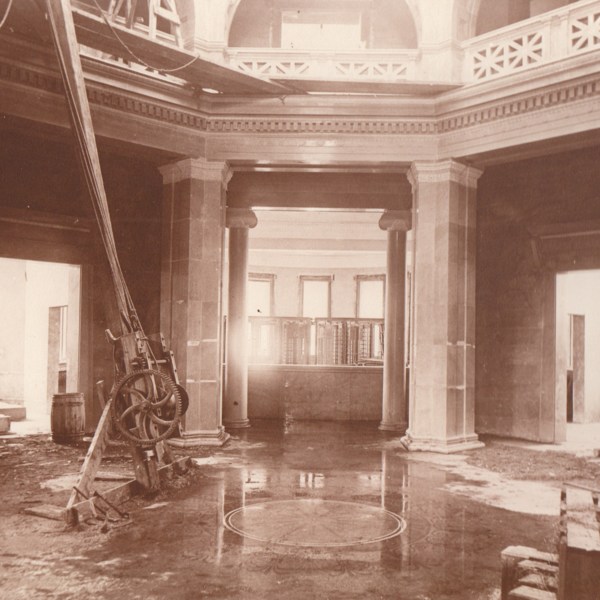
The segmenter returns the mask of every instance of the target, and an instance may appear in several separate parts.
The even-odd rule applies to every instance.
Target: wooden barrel
[[[74,393],[61,393],[53,395],[51,414],[51,424],[52,438],[54,442],[67,444],[82,441],[84,434],[84,397],[83,393],[78,392]]]

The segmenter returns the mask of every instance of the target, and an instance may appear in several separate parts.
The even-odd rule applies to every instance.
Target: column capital
[[[475,188],[478,180],[483,171],[469,165],[450,159],[442,161],[421,161],[413,162],[407,174],[407,177],[414,191],[422,183],[430,183],[451,182],[459,184],[469,188]]]
[[[221,161],[210,161],[200,157],[183,159],[177,162],[164,165],[158,168],[162,175],[164,184],[172,184],[181,181],[191,179],[206,181],[220,181],[225,188],[233,175],[231,167],[225,162]]]
[[[252,210],[244,208],[228,208],[226,212],[226,228],[254,228],[258,222],[256,215]]]
[[[379,221],[379,226],[381,230],[396,231],[407,231],[412,229],[412,212],[409,210],[386,210],[381,217]]]

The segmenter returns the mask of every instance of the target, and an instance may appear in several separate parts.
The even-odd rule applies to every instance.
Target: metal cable
[[[8,2],[6,10],[4,15],[0,21],[0,29],[2,29],[8,18],[12,6],[13,0],[8,0]]]
[[[58,28],[56,12],[59,8],[61,0],[46,0],[49,20],[65,90],[69,113],[78,148],[80,161],[98,224],[102,242],[104,246],[113,280],[118,308],[123,327],[127,332],[138,331],[143,332],[119,262],[99,160],[85,88],[78,54],[71,55],[67,39],[64,48]],[[73,79],[69,76],[68,64],[76,70]],[[77,89],[77,75],[81,76],[81,88]],[[62,5],[63,10],[70,10],[68,6]],[[85,90],[78,94],[81,89]]]
[[[99,4],[97,0],[93,0],[94,4],[113,35],[128,53],[133,57],[135,61],[150,69],[158,72],[162,74],[166,74],[175,73],[188,67],[201,58],[199,55],[195,56],[183,65],[170,69],[163,69],[149,64],[139,57],[121,38],[111,22],[107,14]]]

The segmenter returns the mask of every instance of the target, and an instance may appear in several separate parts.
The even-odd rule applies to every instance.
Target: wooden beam
[[[95,48],[103,52],[135,62],[139,62],[132,54],[158,70],[178,70],[172,74],[200,88],[209,88],[230,94],[273,95],[277,96],[288,95],[294,92],[290,87],[254,77],[215,63],[202,59],[188,51],[148,37],[116,23],[107,24],[103,17],[89,12],[89,7],[83,8],[81,4],[74,4],[73,15],[79,43]]]

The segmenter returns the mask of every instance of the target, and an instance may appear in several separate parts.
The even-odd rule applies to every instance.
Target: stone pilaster
[[[247,209],[231,209],[227,210],[226,225],[229,229],[229,275],[228,298],[226,366],[223,411],[223,419],[227,428],[243,428],[249,426],[248,413],[248,320],[246,296],[248,274],[249,228],[256,227],[257,221],[255,213]]]
[[[405,395],[405,333],[406,259],[406,236],[411,227],[411,211],[385,211],[379,222],[380,228],[387,231],[387,259],[384,348],[383,389],[382,419],[379,429],[405,433],[407,426],[407,405]]]
[[[414,163],[408,173],[413,190],[413,220],[414,228],[413,269],[413,338],[409,428],[404,441],[409,449],[448,452],[460,451],[482,445],[474,431],[475,339],[476,183],[481,171],[452,160]]]
[[[190,405],[185,417],[182,436],[171,441],[175,446],[222,445],[229,437],[222,426],[221,385],[222,339],[222,283],[225,216],[225,189],[231,173],[226,164],[197,158],[184,160],[161,168],[164,184],[164,202],[162,244],[163,251],[161,289],[161,328],[175,355],[181,382],[189,394]]]

